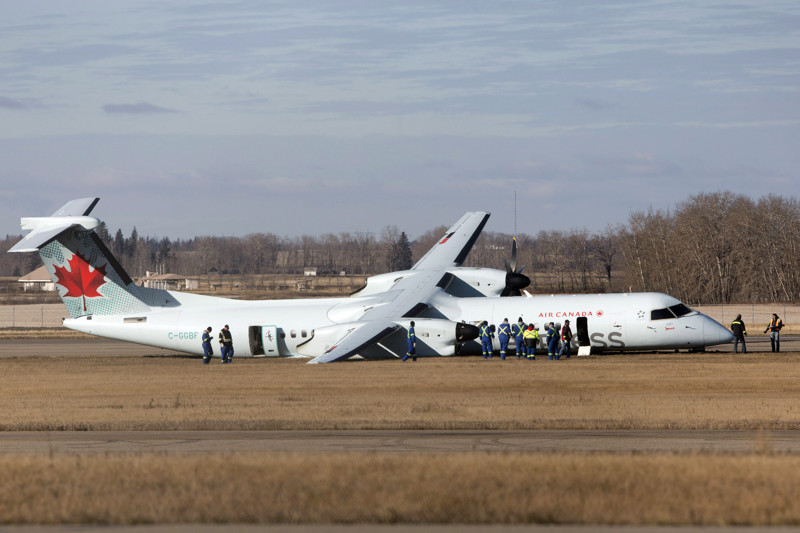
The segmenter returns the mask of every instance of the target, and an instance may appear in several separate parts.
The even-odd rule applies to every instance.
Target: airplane
[[[636,293],[577,295],[522,296],[520,291],[531,282],[516,266],[516,240],[506,270],[461,266],[491,215],[487,211],[466,212],[411,269],[368,277],[365,286],[349,297],[247,301],[137,286],[94,231],[101,221],[90,215],[100,198],[84,198],[70,201],[48,217],[22,217],[21,229],[31,231],[8,252],[33,252],[38,251],[68,311],[63,326],[85,333],[193,354],[202,355],[201,332],[211,323],[216,330],[228,324],[237,356],[304,357],[312,364],[342,361],[353,358],[370,359],[400,358],[406,353],[406,337],[411,321],[415,322],[418,356],[448,356],[479,353],[478,324],[484,320],[497,325],[506,317],[540,325],[572,318],[577,330],[572,344],[594,351],[641,351],[669,349],[701,350],[708,346],[732,342],[732,332],[714,320],[663,293]]]

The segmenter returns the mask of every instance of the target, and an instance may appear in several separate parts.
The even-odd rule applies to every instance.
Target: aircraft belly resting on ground
[[[94,232],[100,221],[88,215],[100,199],[88,198],[70,201],[49,217],[22,218],[22,228],[32,230],[10,252],[38,251],[69,313],[64,326],[95,335],[201,355],[201,330],[210,326],[216,331],[229,324],[237,356],[309,357],[312,363],[341,361],[358,355],[364,358],[398,358],[405,354],[407,332],[412,319],[415,323],[418,356],[447,356],[467,351],[478,334],[477,324],[484,320],[497,325],[506,317],[513,323],[519,317],[541,329],[548,323],[570,319],[576,331],[574,344],[590,345],[597,350],[641,350],[671,348],[698,348],[732,341],[731,332],[710,318],[692,310],[668,295],[656,293],[506,297],[527,286],[530,280],[516,269],[516,242],[506,271],[484,268],[461,267],[489,217],[487,212],[466,212],[410,270],[369,277],[366,286],[350,298],[246,301],[138,287]]]

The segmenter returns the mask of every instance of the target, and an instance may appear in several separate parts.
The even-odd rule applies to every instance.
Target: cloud
[[[612,110],[617,108],[618,106],[610,102],[595,99],[591,98],[576,98],[574,100],[575,104],[581,107],[586,108],[593,111],[599,111]]]
[[[158,106],[145,102],[141,102],[133,104],[105,104],[102,108],[106,113],[113,114],[153,114],[178,113],[178,111]]]
[[[24,102],[20,100],[7,97],[0,96],[0,108],[7,109],[19,110],[28,109],[28,106]]]

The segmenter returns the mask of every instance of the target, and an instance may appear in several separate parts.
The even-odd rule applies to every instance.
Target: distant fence
[[[6,305],[0,306],[0,328],[19,327],[37,328],[38,327],[57,327],[61,326],[62,318],[68,317],[67,311],[63,304],[59,303],[57,304],[36,304],[14,305]]]
[[[763,331],[774,313],[778,314],[785,325],[797,327],[800,323],[800,305],[777,303],[775,304],[735,304],[713,305],[698,305],[693,308],[711,317],[727,327],[735,319],[738,314],[742,315],[743,320],[752,333]]]

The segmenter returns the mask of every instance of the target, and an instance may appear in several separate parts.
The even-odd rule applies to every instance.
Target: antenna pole
[[[515,189],[514,191],[514,237],[516,236],[517,230],[517,193]]]

